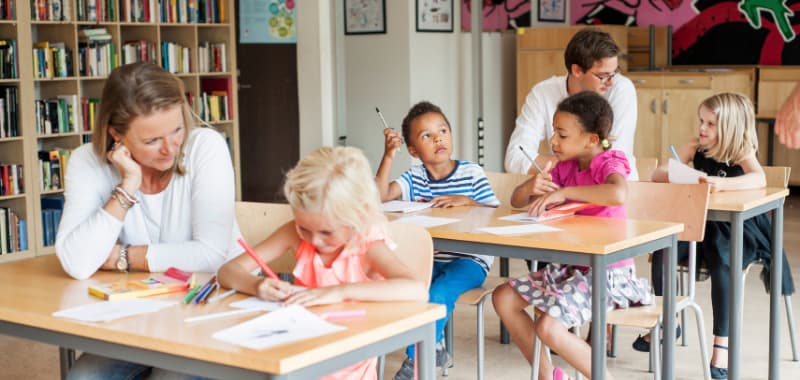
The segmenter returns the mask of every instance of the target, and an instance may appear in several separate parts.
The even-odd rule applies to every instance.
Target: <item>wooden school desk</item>
[[[600,273],[594,268],[604,268],[615,262],[660,249],[667,249],[664,259],[664,331],[673,331],[675,327],[675,300],[677,236],[683,229],[683,224],[581,216],[571,216],[542,223],[560,229],[559,231],[510,236],[500,236],[478,231],[484,227],[520,224],[497,218],[522,211],[505,208],[473,207],[458,207],[446,209],[435,208],[412,214],[437,217],[456,218],[458,222],[428,229],[434,239],[434,246],[436,250],[482,254],[503,257],[539,260],[592,267],[595,274]],[[592,276],[592,326],[592,371],[594,379],[604,379],[606,330],[605,325],[606,276]],[[663,352],[664,357],[662,371],[664,379],[674,379],[674,345],[665,345]],[[390,219],[397,219],[400,215],[389,215]]]
[[[743,259],[743,226],[744,220],[769,211],[773,211],[772,226],[772,241],[773,253],[771,265],[769,363],[769,379],[780,379],[779,355],[780,325],[779,309],[782,286],[783,224],[783,206],[785,197],[789,195],[789,190],[782,187],[770,187],[761,189],[712,193],[709,199],[708,221],[730,222],[731,228],[730,257],[730,268],[731,288],[729,309],[730,317],[730,330],[728,356],[728,379],[736,380],[740,379],[740,357],[742,344],[743,310],[743,272],[741,271]]]
[[[214,332],[253,318],[256,314],[202,322],[186,323],[183,318],[232,309],[225,305],[245,297],[239,294],[216,304],[171,306],[159,312],[130,317],[104,323],[85,323],[53,317],[51,313],[66,308],[101,301],[87,293],[87,286],[93,282],[110,282],[122,277],[145,278],[145,273],[122,274],[102,272],[85,281],[73,280],[64,273],[55,255],[0,265],[0,333],[117,358],[208,377],[227,379],[304,379],[315,378],[356,362],[422,341],[419,363],[421,378],[435,379],[435,321],[445,315],[444,306],[418,302],[356,303],[312,308],[313,311],[351,308],[366,309],[366,317],[333,321],[347,327],[345,331],[262,350],[254,350],[222,342],[212,338]],[[164,296],[169,299],[182,299],[183,293]]]

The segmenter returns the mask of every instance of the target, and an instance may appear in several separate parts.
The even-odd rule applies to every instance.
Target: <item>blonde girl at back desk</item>
[[[613,116],[611,107],[603,97],[593,92],[582,92],[564,99],[558,106],[553,121],[554,133],[550,143],[559,162],[553,168],[547,163],[545,170],[517,187],[511,201],[513,207],[529,207],[530,214],[537,215],[550,206],[567,201],[582,201],[602,206],[583,210],[579,214],[625,218],[626,178],[631,169],[623,152],[610,149],[608,138]],[[575,368],[586,376],[591,377],[591,348],[583,339],[569,332],[569,327],[583,324],[591,320],[591,269],[586,267],[549,263],[542,269],[497,287],[493,295],[493,304],[502,321],[507,327],[513,341],[528,361],[532,360],[534,334]],[[607,307],[626,307],[633,304],[650,304],[652,298],[648,284],[636,278],[633,259],[627,259],[609,266],[605,273],[596,273],[608,277]],[[542,353],[539,370],[539,380],[560,380],[568,378],[561,368],[555,367]],[[523,309],[533,304],[539,317],[535,322]]]
[[[702,102],[697,111],[699,120],[698,137],[682,146],[677,151],[681,163],[692,163],[694,168],[708,175],[700,181],[710,183],[712,192],[761,188],[767,186],[764,172],[756,157],[757,149],[756,125],[752,102],[746,96],[730,93],[722,93],[710,97]],[[727,379],[727,350],[729,326],[730,262],[730,223],[709,221],[706,224],[704,241],[697,245],[697,257],[701,264],[709,269],[711,280],[714,346],[710,367],[711,377],[717,379]],[[771,257],[771,222],[765,213],[744,221],[743,260],[743,269],[758,259],[763,259],[767,263],[762,270],[762,278],[769,287],[769,264]],[[655,293],[661,295],[663,282],[660,251],[653,256],[651,271]],[[794,286],[790,268],[784,254],[783,273],[783,294],[793,294]],[[668,182],[668,165],[662,165],[653,174],[653,181]],[[641,351],[649,351],[649,337],[640,337],[634,343],[634,348]],[[678,260],[685,260],[688,255],[687,247],[679,243]]]
[[[258,265],[246,254],[242,254],[222,266],[219,272],[219,282],[223,285],[266,300],[281,300],[287,303],[307,306],[337,303],[349,300],[372,301],[427,301],[426,274],[418,273],[404,264],[393,252],[396,245],[388,236],[386,220],[381,211],[378,193],[369,164],[361,151],[350,147],[327,147],[319,149],[302,159],[286,176],[284,191],[295,217],[255,247],[255,251],[267,263],[288,251],[295,252],[297,263],[294,270],[295,284],[310,288],[293,294],[290,283],[252,275]],[[322,379],[373,379],[377,377],[376,360],[372,358],[328,375]]]

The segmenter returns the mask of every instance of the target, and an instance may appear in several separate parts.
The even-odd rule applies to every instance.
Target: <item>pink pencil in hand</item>
[[[261,269],[263,273],[273,279],[281,281],[280,279],[267,265],[245,241],[241,238],[237,240],[239,244],[247,253],[258,265]]]

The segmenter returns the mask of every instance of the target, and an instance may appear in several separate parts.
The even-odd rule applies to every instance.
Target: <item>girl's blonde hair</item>
[[[185,98],[185,93],[183,82],[157,65],[150,63],[134,63],[118,67],[112,71],[104,86],[95,127],[93,131],[92,142],[95,153],[104,159],[114,143],[114,139],[108,131],[112,129],[124,136],[128,131],[131,122],[138,117],[150,115],[154,112],[164,110],[177,105],[181,107],[186,136],[182,144],[175,162],[173,169],[177,174],[185,174],[185,169],[182,165],[184,145],[194,125],[191,111]]]
[[[359,149],[350,147],[322,147],[301,159],[296,166],[287,173],[284,188],[285,195],[291,207],[306,212],[318,214],[344,225],[352,227],[357,231],[363,232],[366,226],[382,219],[380,208],[380,198],[370,166],[366,158]]]
[[[735,93],[719,93],[704,100],[701,105],[712,111],[717,117],[717,141],[714,145],[707,148],[706,156],[720,162],[734,164],[742,159],[747,155],[758,150],[758,144],[754,108],[750,99],[743,95]]]

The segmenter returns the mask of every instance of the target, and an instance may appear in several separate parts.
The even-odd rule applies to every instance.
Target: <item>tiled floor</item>
[[[743,379],[766,379],[768,356],[768,298],[758,277],[758,269],[749,273],[746,285],[744,318],[745,324],[742,358]],[[58,351],[56,347],[0,335],[0,379],[58,379]],[[529,379],[530,368],[514,345],[500,345],[498,319],[491,305],[485,309],[486,327],[486,352],[485,371],[486,379]],[[449,380],[475,379],[475,309],[471,307],[458,307],[455,312],[455,366],[450,369]],[[619,328],[617,358],[608,360],[609,369],[616,379],[636,380],[653,378],[647,371],[647,355],[633,350],[629,345],[641,331]],[[689,346],[676,348],[677,361],[676,374],[678,379],[702,379],[702,367],[708,363],[701,363],[696,330],[693,318],[689,318],[684,332],[689,334]],[[787,200],[785,223],[785,245],[795,279],[800,279],[800,196]],[[800,362],[792,362],[789,336],[784,319],[781,326],[783,338],[781,342],[781,369],[782,379],[800,379]],[[706,316],[705,321],[706,331],[711,331],[710,281],[698,283],[698,300]],[[386,378],[390,379],[404,358],[402,351],[397,351],[387,357]],[[524,274],[524,262],[512,260],[512,275]],[[637,260],[639,272],[645,277],[649,271],[645,257]],[[796,294],[792,299],[797,320],[800,312],[800,298]],[[712,336],[705,336],[706,340],[710,342]]]

